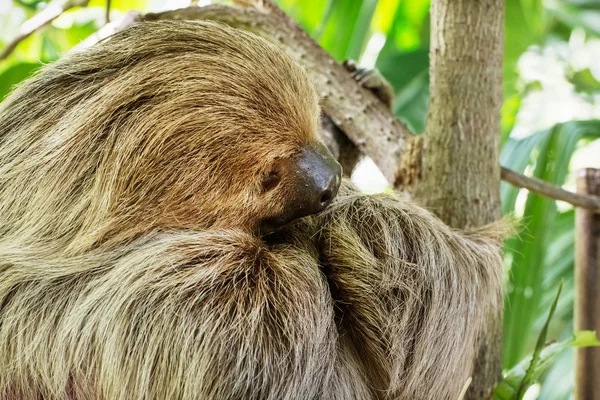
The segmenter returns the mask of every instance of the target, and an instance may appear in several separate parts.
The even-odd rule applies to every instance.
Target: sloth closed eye
[[[267,175],[263,177],[262,184],[262,192],[263,194],[268,192],[278,186],[281,180],[281,177],[279,173],[276,169],[272,169]]]

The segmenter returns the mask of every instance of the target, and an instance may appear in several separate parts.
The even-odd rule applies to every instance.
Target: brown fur
[[[385,195],[365,196],[346,185],[332,206],[320,215],[306,218],[278,232],[261,238],[255,229],[259,221],[294,203],[284,177],[274,190],[263,193],[260,183],[275,161],[295,154],[302,146],[317,140],[319,111],[316,96],[304,72],[277,49],[253,35],[212,23],[159,22],[136,25],[84,52],[65,56],[19,88],[0,105],[0,398],[7,399],[455,399],[469,376],[485,314],[500,305],[501,267],[498,230],[494,227],[468,234],[454,232],[429,213],[406,200]]]

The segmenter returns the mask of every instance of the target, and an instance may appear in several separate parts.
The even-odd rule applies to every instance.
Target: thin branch
[[[111,0],[106,0],[105,17],[105,24],[106,24],[110,23],[110,18],[111,4]]]
[[[571,204],[574,206],[594,210],[600,210],[600,198],[592,196],[588,196],[575,193],[568,191],[539,179],[525,176],[509,169],[501,167],[501,179],[516,187],[526,189],[532,192],[554,200],[560,200]]]
[[[65,12],[76,7],[86,7],[90,0],[56,0],[49,3],[42,11],[23,23],[17,35],[0,53],[0,60],[6,59],[15,49],[18,45],[20,43],[38,30],[49,24]]]

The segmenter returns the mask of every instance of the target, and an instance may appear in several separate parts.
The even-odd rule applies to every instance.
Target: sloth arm
[[[325,278],[319,269],[315,246],[304,243],[268,244],[241,231],[170,233],[128,245],[116,251],[66,260],[52,266],[48,260],[43,267],[16,264],[0,270],[0,341],[3,345],[0,362],[0,392],[18,398],[68,398],[89,399],[287,399],[368,399],[370,395],[351,355],[340,351],[331,298]]]
[[[457,399],[471,372],[477,337],[482,328],[486,314],[496,307],[501,307],[502,268],[500,254],[502,225],[490,226],[467,235],[452,230],[427,211],[405,199],[389,195],[362,195],[346,183],[332,206],[317,219],[317,226],[321,226],[317,241],[323,270],[327,276],[336,308],[336,318],[342,334],[346,334],[351,338],[373,386],[383,398],[402,399]]]

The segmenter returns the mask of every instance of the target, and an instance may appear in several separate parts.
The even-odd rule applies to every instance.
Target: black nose
[[[312,207],[312,213],[317,213],[325,209],[333,200],[336,196],[339,189],[341,178],[335,170],[331,170],[329,176],[324,177],[323,181],[324,185],[317,185],[315,188],[315,193],[317,194],[314,199],[314,203]]]
[[[270,216],[261,221],[261,231],[270,232],[296,219],[321,212],[333,201],[338,192],[341,182],[342,169],[340,164],[335,160],[327,148],[323,144],[315,143],[303,148],[298,156],[280,161],[279,171],[283,178],[281,185],[285,185],[282,190],[283,196],[282,212],[277,215]]]
[[[298,160],[297,165],[301,183],[298,192],[297,205],[297,217],[318,213],[326,208],[333,200],[337,194],[341,183],[341,166],[333,157],[325,147],[317,144],[304,149]]]

